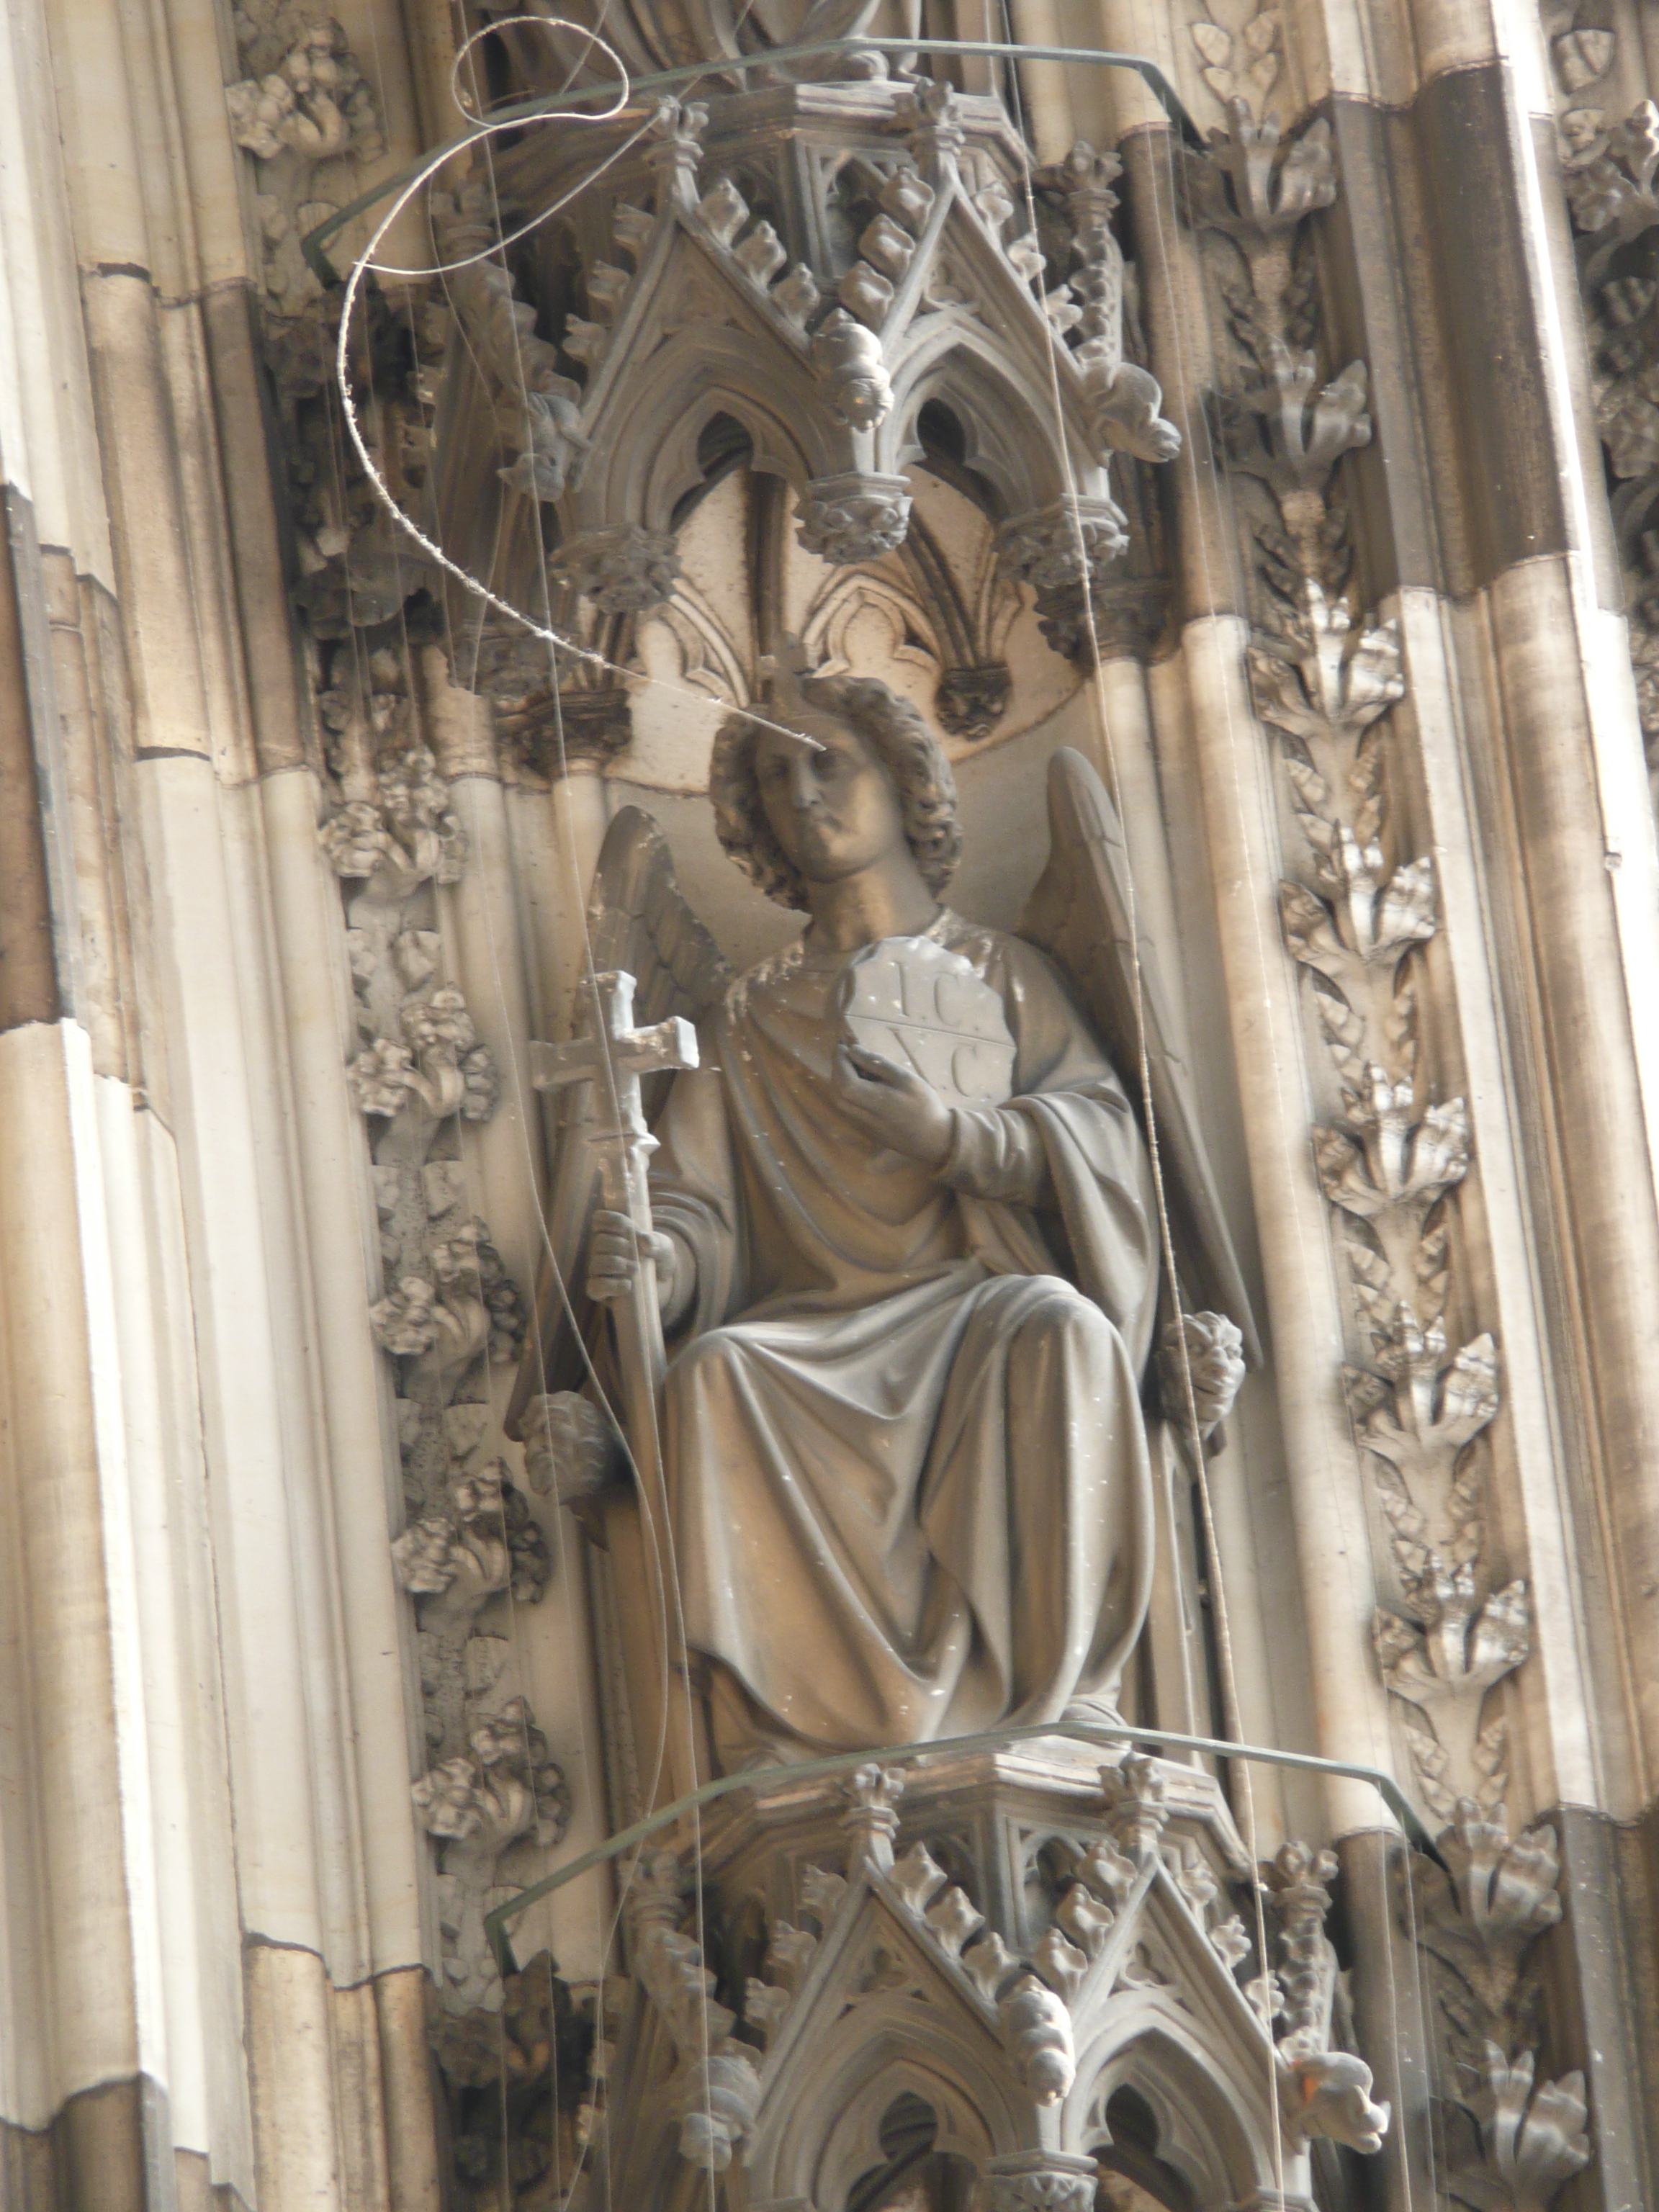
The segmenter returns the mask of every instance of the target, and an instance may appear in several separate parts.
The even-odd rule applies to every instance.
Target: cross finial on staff
[[[641,1079],[653,1073],[697,1067],[698,1054],[695,1027],[678,1015],[641,1030],[633,1028],[634,976],[621,969],[599,972],[579,984],[576,1025],[571,1039],[557,1045],[533,1041],[530,1047],[531,1079],[536,1090],[552,1091],[579,1084],[593,1085],[594,1134],[635,1144],[650,1141],[642,1111]],[[614,1103],[614,1124],[609,1110]]]
[[[802,678],[812,672],[804,644],[794,635],[785,632],[775,651],[760,658],[757,669],[764,688],[768,705],[775,717],[810,711],[810,704],[801,688]],[[781,737],[793,737],[799,745],[816,753],[823,750],[817,740],[772,725]]]

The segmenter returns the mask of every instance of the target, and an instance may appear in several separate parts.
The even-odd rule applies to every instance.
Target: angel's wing
[[[594,973],[623,969],[635,977],[635,1024],[642,1028],[678,1014],[697,1019],[717,1001],[732,977],[728,963],[679,890],[666,837],[650,815],[631,805],[616,814],[602,845],[588,906],[588,939]],[[592,1086],[578,1084],[562,1091],[546,1222],[548,1241],[538,1271],[532,1320],[504,1427],[515,1437],[526,1406],[538,1396],[580,1388],[586,1369],[581,1345],[592,1319],[582,1282],[582,1251],[598,1192],[599,1159],[591,1135]],[[649,1078],[641,1088],[647,1121],[659,1113],[672,1075]]]
[[[1072,978],[1093,1017],[1100,1038],[1138,1104],[1140,1090],[1127,854],[1116,811],[1097,772],[1079,751],[1062,747],[1051,757],[1048,785],[1051,844],[1048,863],[1028,903],[1018,933],[1051,956]],[[1139,938],[1140,996],[1151,1097],[1166,1198],[1179,1261],[1197,1297],[1237,1324],[1249,1364],[1261,1364],[1261,1347],[1243,1278],[1205,1147],[1190,1071],[1177,1053],[1153,947]]]

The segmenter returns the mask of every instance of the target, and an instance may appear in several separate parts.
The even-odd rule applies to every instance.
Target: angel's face
[[[808,883],[829,884],[862,872],[906,844],[902,806],[888,770],[874,748],[857,731],[829,715],[804,706],[792,714],[792,723],[808,744],[763,729],[755,748],[755,772],[765,815],[781,848]]]

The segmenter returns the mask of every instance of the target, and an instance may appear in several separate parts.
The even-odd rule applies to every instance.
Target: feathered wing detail
[[[1127,854],[1116,811],[1096,770],[1077,750],[1061,747],[1051,758],[1047,785],[1051,842],[1049,860],[1023,915],[1018,933],[1051,957],[1072,979],[1131,1096],[1139,1103],[1141,1091]],[[1192,1291],[1204,1304],[1227,1316],[1241,1329],[1248,1363],[1258,1367],[1262,1356],[1254,1317],[1205,1146],[1190,1070],[1177,1052],[1155,953],[1144,935],[1139,939],[1140,994],[1151,1098],[1165,1194],[1178,1261]]]
[[[636,806],[625,806],[611,820],[600,852],[588,906],[588,927],[594,972],[623,969],[635,977],[635,1019],[637,1026],[649,1025],[678,1014],[697,1021],[716,1004],[732,979],[732,970],[710,933],[696,916],[679,888],[667,839],[653,817]],[[656,1110],[647,1090],[647,1119]],[[669,1077],[653,1079],[665,1085]]]
[[[635,1025],[649,1026],[677,1014],[697,1020],[717,1002],[732,977],[730,965],[678,887],[667,838],[652,816],[630,805],[613,817],[600,850],[589,901],[586,924],[593,973],[623,969],[635,978]],[[581,1346],[591,1320],[581,1266],[588,1224],[598,1195],[599,1159],[591,1134],[592,1102],[587,1086],[577,1085],[562,1093],[546,1219],[548,1240],[538,1273],[533,1318],[505,1425],[508,1436],[517,1436],[526,1407],[539,1395],[580,1389],[586,1373]],[[641,1085],[647,1121],[659,1111],[672,1076],[659,1074]]]

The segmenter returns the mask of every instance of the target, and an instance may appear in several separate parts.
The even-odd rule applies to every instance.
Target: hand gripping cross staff
[[[614,969],[586,977],[579,988],[574,1031],[569,1042],[530,1045],[532,1082],[538,1091],[586,1086],[574,1105],[588,1132],[599,1164],[601,1206],[590,1294],[604,1297],[613,1312],[625,1431],[636,1470],[647,1555],[617,1565],[630,1587],[617,1592],[624,1640],[637,1664],[628,1671],[638,1753],[647,1768],[655,1766],[659,1731],[666,1725],[667,1766],[674,1796],[696,1784],[682,1675],[676,1693],[672,1632],[665,1637],[675,1605],[657,1407],[666,1364],[656,1268],[635,1263],[634,1252],[649,1262],[665,1244],[652,1226],[647,1170],[656,1145],[644,1118],[641,1085],[646,1075],[698,1066],[696,1036],[691,1023],[678,1015],[642,1030],[633,1028],[635,977]]]

